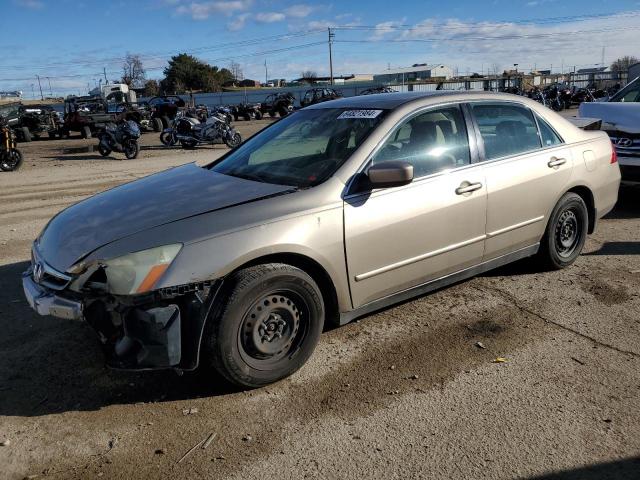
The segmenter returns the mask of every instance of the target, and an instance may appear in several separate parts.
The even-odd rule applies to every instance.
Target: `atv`
[[[231,112],[235,121],[238,121],[241,116],[244,120],[248,121],[252,119],[260,120],[263,116],[260,103],[242,103],[235,106],[231,107]]]
[[[260,109],[263,115],[269,114],[272,118],[279,114],[280,117],[284,117],[293,111],[293,105],[296,98],[290,93],[275,93],[266,97],[266,98],[260,105]]]
[[[304,97],[301,99],[300,103],[303,108],[307,106],[332,100],[342,97],[342,94],[335,90],[331,88],[314,88],[306,91]]]

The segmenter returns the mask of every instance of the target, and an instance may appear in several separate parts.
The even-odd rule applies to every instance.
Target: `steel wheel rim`
[[[304,340],[308,331],[309,310],[307,304],[299,294],[290,290],[279,290],[263,295],[245,311],[238,333],[238,346],[240,354],[245,363],[256,370],[268,370],[281,361],[294,355]]]
[[[567,209],[561,213],[556,224],[555,233],[555,238],[556,250],[561,257],[570,257],[574,252],[581,239],[580,221],[574,209]]]

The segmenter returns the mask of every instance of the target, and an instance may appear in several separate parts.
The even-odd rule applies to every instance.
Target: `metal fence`
[[[590,72],[572,73],[562,74],[536,75],[509,75],[494,77],[459,79],[428,83],[388,84],[369,82],[363,82],[335,85],[331,86],[325,85],[302,86],[265,89],[249,89],[230,92],[204,93],[198,93],[191,95],[180,95],[186,101],[194,100],[195,104],[203,104],[211,107],[221,105],[233,105],[247,102],[252,103],[263,102],[269,94],[291,92],[296,99],[295,104],[299,105],[302,98],[307,90],[311,88],[332,88],[339,92],[345,97],[355,96],[367,89],[377,87],[388,86],[399,92],[425,92],[439,90],[469,90],[502,91],[511,88],[517,88],[527,90],[536,86],[541,87],[555,83],[563,83],[580,88],[587,87],[604,88],[617,84],[624,86],[627,82],[627,72]],[[149,99],[144,97],[139,100],[144,101]]]

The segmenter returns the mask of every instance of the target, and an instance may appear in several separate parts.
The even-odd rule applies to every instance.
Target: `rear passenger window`
[[[486,160],[490,160],[535,150],[541,148],[541,144],[536,124],[532,112],[527,108],[511,104],[496,104],[478,103],[471,106],[484,143]]]
[[[470,164],[470,159],[468,138],[463,116],[459,106],[454,106],[433,109],[415,116],[398,126],[371,160],[373,164],[391,160],[401,160],[411,163],[414,167],[414,178],[418,178],[439,172],[456,168]]]
[[[563,143],[562,140],[549,125],[549,124],[538,115],[536,113],[536,119],[538,123],[543,147],[549,147]]]

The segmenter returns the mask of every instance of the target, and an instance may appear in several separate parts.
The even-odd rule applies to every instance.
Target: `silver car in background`
[[[542,266],[558,269],[574,263],[599,218],[614,208],[621,176],[610,140],[604,132],[582,131],[540,104],[518,96],[477,92],[427,94],[384,94],[341,99],[308,107],[278,121],[208,166],[185,165],[106,191],[62,211],[51,220],[33,244],[31,266],[22,278],[26,297],[37,313],[87,321],[97,332],[111,367],[126,369],[171,368],[187,372],[201,365],[215,368],[227,381],[253,388],[276,381],[298,370],[313,352],[325,323],[343,324],[367,313],[525,257],[537,255]]]

